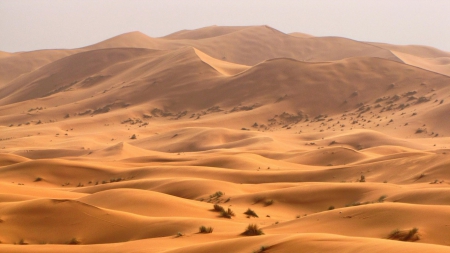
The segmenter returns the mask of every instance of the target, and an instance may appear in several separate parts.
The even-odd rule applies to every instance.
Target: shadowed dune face
[[[267,26],[231,27],[212,26],[193,30],[184,30],[159,38],[152,38],[139,32],[126,33],[84,48],[14,53],[0,52],[0,252],[287,252],[299,250],[318,252],[448,252],[450,201],[450,100],[449,53],[425,46],[403,46],[362,42],[336,37],[316,37],[300,33],[285,34]]]

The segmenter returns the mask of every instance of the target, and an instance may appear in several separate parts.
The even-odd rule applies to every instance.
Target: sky
[[[338,36],[362,41],[381,42],[404,45],[410,44],[431,46],[450,52],[450,0],[271,0],[146,0],[0,0],[0,51],[12,52],[62,48],[76,48],[93,44],[117,35],[132,31],[140,31],[152,37],[160,37],[184,29],[195,29],[211,25],[232,26],[267,25],[286,33],[300,32],[318,36]]]

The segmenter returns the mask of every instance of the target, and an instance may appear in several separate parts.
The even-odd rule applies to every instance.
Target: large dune
[[[449,252],[450,183],[450,53],[426,46],[406,46],[364,42],[338,37],[317,37],[301,33],[286,34],[267,26],[227,27],[211,26],[194,30],[182,30],[157,39],[138,32],[127,33],[83,48],[46,50],[12,53],[0,52],[0,252],[287,252],[301,250],[315,252]],[[249,224],[256,224],[264,234],[250,237],[244,232]],[[210,233],[200,233],[200,226],[212,227]]]

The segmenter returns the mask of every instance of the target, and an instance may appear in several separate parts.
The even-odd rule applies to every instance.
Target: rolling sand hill
[[[153,38],[139,32],[131,32],[82,48],[12,53],[0,52],[0,252],[288,252],[302,250],[310,252],[450,252],[450,109],[450,53],[424,46],[405,46],[363,42],[337,37],[317,37],[301,33],[286,34],[267,26],[229,27],[212,26],[193,30],[184,30],[159,38]],[[245,232],[250,224],[255,224],[257,237]]]

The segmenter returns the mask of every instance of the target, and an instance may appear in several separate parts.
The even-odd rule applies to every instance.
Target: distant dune
[[[450,248],[449,234],[450,198],[450,53],[426,46],[405,46],[366,42],[336,37],[318,37],[298,32],[286,34],[268,26],[225,27],[212,26],[193,30],[183,30],[156,39],[136,31],[124,34],[79,49],[57,49],[14,53],[0,52],[0,252],[288,252],[301,250],[311,252],[447,252]]]

